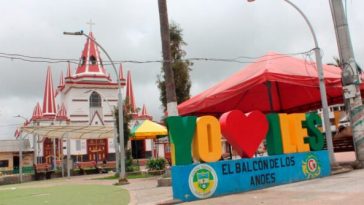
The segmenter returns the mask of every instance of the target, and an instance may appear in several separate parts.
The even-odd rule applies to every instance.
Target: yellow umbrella
[[[159,124],[151,121],[149,120],[145,120],[140,123],[132,128],[131,131],[130,135],[132,140],[152,139],[156,139],[157,136],[164,136],[168,134],[168,131],[166,127]]]

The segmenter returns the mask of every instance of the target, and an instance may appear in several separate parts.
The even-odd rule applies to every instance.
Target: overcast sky
[[[60,1],[38,0],[2,0],[0,11],[0,53],[14,53],[26,55],[59,58],[79,58],[85,42],[83,37],[62,35],[63,31],[89,30],[87,23],[90,19],[97,24],[92,29],[96,39],[109,53],[114,60],[161,60],[161,44],[157,0],[110,0],[106,1],[88,0],[66,0]],[[270,51],[285,53],[302,52],[314,48],[313,40],[303,19],[295,10],[282,0],[258,0],[252,3],[242,0],[168,0],[169,20],[178,23],[183,30],[183,36],[188,45],[184,48],[187,53],[187,58],[200,57],[223,58],[232,58],[240,56],[260,56]],[[12,117],[18,114],[30,118],[36,102],[42,102],[47,65],[52,67],[54,85],[58,85],[60,71],[66,72],[66,64],[33,63],[0,58],[0,139],[13,138],[16,124],[23,123],[22,119]],[[332,62],[332,57],[338,55],[334,29],[328,0],[293,0],[309,18],[317,34],[319,43],[323,51],[324,62]],[[161,63],[139,64],[125,63],[124,70],[132,70],[133,85],[137,104],[140,108],[144,102],[150,114],[159,119],[162,114],[159,92],[155,83],[157,75],[160,71]],[[243,68],[246,64],[240,63],[206,62],[195,62],[191,73],[192,85],[191,95],[195,95]],[[356,0],[347,0],[348,19],[357,62],[363,66],[364,60],[364,29],[364,1]],[[108,66],[107,71],[112,74],[112,70]]]

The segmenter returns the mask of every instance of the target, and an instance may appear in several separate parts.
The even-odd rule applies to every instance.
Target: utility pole
[[[364,110],[363,108],[360,90],[360,78],[354,55],[347,20],[342,0],[330,0],[331,11],[334,23],[337,41],[341,63],[342,73],[343,92],[347,111],[349,115],[351,125],[353,134],[353,138],[356,154],[357,160],[362,168],[364,165]]]
[[[169,27],[167,7],[166,0],[158,0],[159,13],[160,21],[161,39],[162,43],[163,63],[164,74],[166,91],[167,104],[167,108],[168,116],[178,116],[177,104],[177,100],[175,90],[174,74],[172,68],[170,44],[170,40]]]

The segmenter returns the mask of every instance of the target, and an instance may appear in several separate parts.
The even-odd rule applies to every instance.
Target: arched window
[[[101,107],[101,97],[97,92],[93,91],[90,97],[90,107]]]
[[[90,56],[89,59],[90,63],[93,65],[97,64],[95,63],[97,62],[95,57],[94,56]]]

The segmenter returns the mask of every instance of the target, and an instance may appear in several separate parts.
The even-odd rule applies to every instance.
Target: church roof
[[[104,68],[102,60],[100,56],[100,53],[96,44],[94,40],[95,39],[92,32],[89,33],[89,38],[86,39],[86,41],[82,54],[81,53],[80,63],[77,68],[75,75],[76,78],[88,78],[92,77],[94,79],[92,80],[105,81],[111,81],[109,76],[106,72]]]
[[[52,78],[51,69],[52,68],[48,67],[47,72],[45,88],[44,92],[43,105],[43,110],[42,108],[43,113],[43,117],[47,118],[52,117],[54,117],[56,113],[55,98],[53,86],[53,82]]]
[[[130,110],[132,113],[136,113],[136,106],[133,90],[131,78],[131,74],[130,71],[128,71],[127,76],[126,93],[126,98],[128,101],[128,105],[129,103]]]

